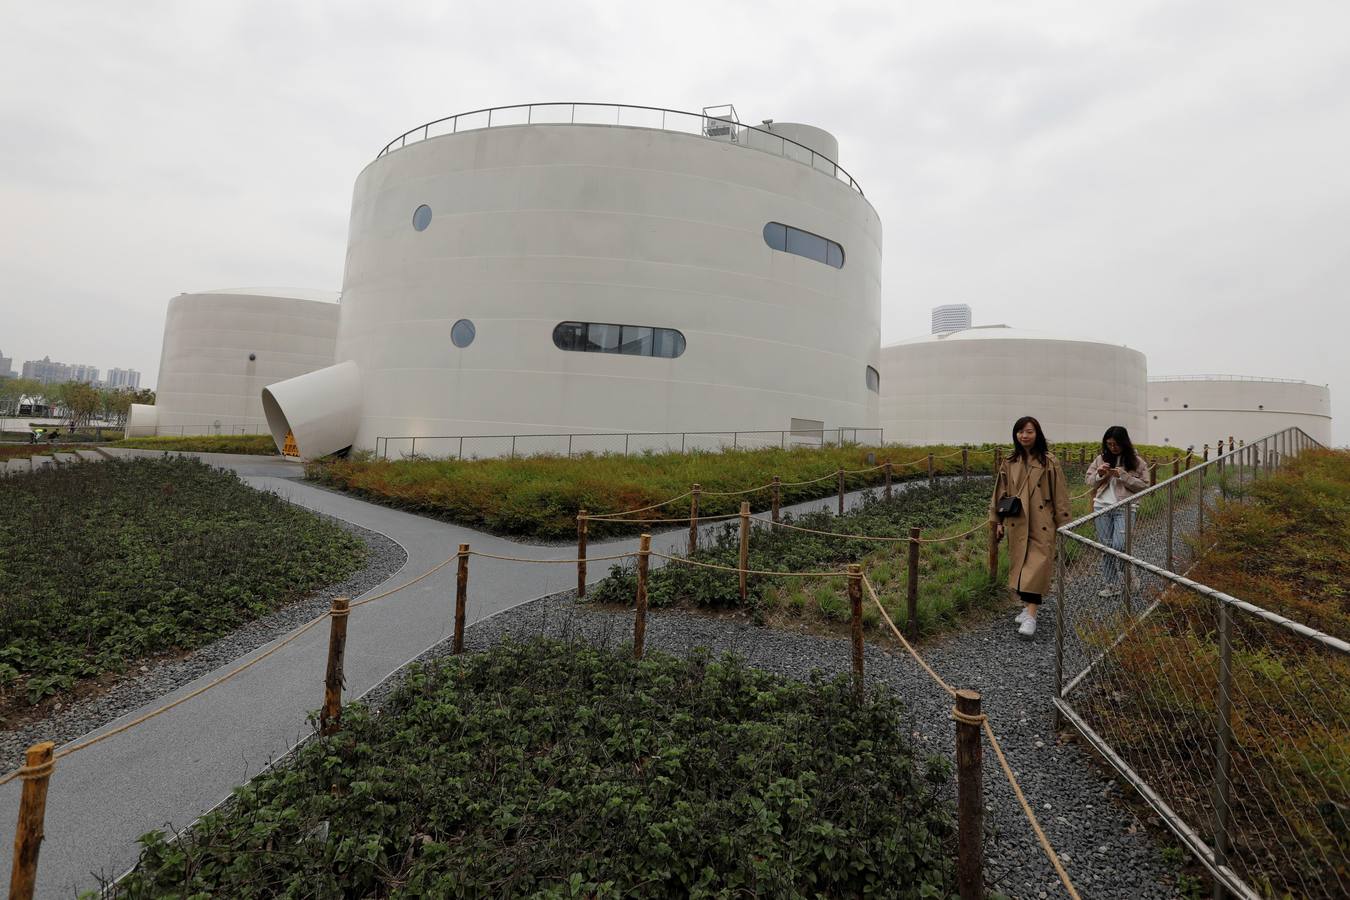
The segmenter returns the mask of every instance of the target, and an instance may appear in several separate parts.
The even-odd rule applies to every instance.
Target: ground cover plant
[[[289,763],[255,780],[174,843],[158,831],[146,836],[139,866],[114,889],[113,897],[208,896],[665,897],[804,896],[953,897],[954,828],[945,797],[949,766],[942,760],[918,758],[906,735],[904,710],[893,695],[879,692],[858,706],[846,680],[794,682],[747,667],[735,658],[649,656],[641,661],[605,650],[540,639],[413,669],[378,715],[356,704],[345,709],[341,733],[304,744]]]
[[[687,493],[695,482],[701,485],[700,516],[735,514],[742,500],[749,500],[756,512],[770,507],[770,490],[718,497],[717,492],[733,492],[768,484],[776,474],[782,479],[781,501],[784,505],[829,496],[839,487],[832,474],[838,470],[871,470],[846,476],[846,490],[882,485],[885,473],[877,466],[890,458],[895,481],[927,478],[927,455],[933,454],[935,473],[942,477],[961,473],[961,448],[953,446],[909,447],[845,447],[741,450],[689,453],[466,460],[422,459],[384,460],[367,453],[308,463],[305,473],[312,481],[378,502],[498,533],[553,539],[575,537],[577,515],[584,507],[592,516],[648,507]],[[608,523],[592,518],[588,531],[593,538],[659,528],[661,523]],[[637,514],[640,518],[677,520],[690,515],[688,498]],[[969,473],[990,474],[994,454],[989,447],[969,448]],[[1067,463],[1078,459],[1080,444],[1066,444],[1058,448]],[[1173,450],[1149,447],[1140,451],[1170,460]],[[1083,445],[1088,461],[1097,445]]]
[[[120,671],[142,657],[194,648],[242,624],[350,575],[364,563],[364,544],[335,525],[272,494],[253,490],[232,474],[183,457],[70,466],[6,480],[0,494],[0,716],[75,685],[77,680]]]
[[[46,445],[36,445],[24,443],[15,443],[13,444],[0,444],[0,462],[18,458],[28,458],[41,455],[50,455],[59,449]]]
[[[1234,616],[1232,664],[1233,765],[1232,866],[1269,896],[1343,897],[1350,882],[1350,740],[1350,659],[1240,612]],[[1170,590],[1154,613],[1129,632],[1082,690],[1078,703],[1090,714],[1092,723],[1188,821],[1207,825],[1214,817],[1211,795],[1218,655],[1215,604],[1187,590]],[[1242,487],[1250,502],[1221,504],[1205,534],[1208,548],[1188,577],[1343,640],[1350,638],[1350,453],[1311,450],[1290,461],[1280,472]],[[1086,637],[1105,648],[1115,640],[1117,629]]]
[[[270,434],[256,435],[216,435],[132,437],[113,442],[108,446],[121,448],[189,452],[207,452],[266,455],[278,455],[275,443]]]

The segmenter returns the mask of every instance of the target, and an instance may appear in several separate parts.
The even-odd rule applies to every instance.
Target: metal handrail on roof
[[[1195,381],[1218,381],[1259,382],[1297,384],[1307,384],[1305,380],[1270,377],[1216,374],[1198,374],[1194,375],[1168,376],[1148,376],[1148,382]]]
[[[432,137],[478,129],[516,125],[553,124],[587,124],[645,128],[689,134],[712,140],[724,140],[721,136],[712,136],[710,129],[727,132],[726,141],[749,147],[747,140],[750,132],[756,132],[768,139],[753,148],[772,153],[775,142],[780,156],[800,162],[845,183],[859,194],[865,196],[860,186],[852,176],[834,161],[805,145],[768,130],[744,124],[730,118],[643,105],[583,102],[557,102],[501,106],[460,113],[435,120],[416,127],[391,140],[377,155],[378,159],[391,152]],[[649,121],[623,121],[625,110],[648,114]],[[592,115],[595,110],[613,111],[613,117]],[[545,116],[544,112],[551,109],[560,111],[556,117]],[[696,127],[676,127],[678,123]],[[654,116],[658,112],[660,116],[658,125]],[[578,120],[578,110],[585,114]]]

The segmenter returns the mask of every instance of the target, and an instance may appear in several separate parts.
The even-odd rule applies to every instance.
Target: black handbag
[[[1020,497],[1005,494],[1001,495],[996,504],[996,514],[1000,520],[1010,516],[1020,516],[1022,512],[1022,505]],[[1006,481],[1006,469],[1001,465],[998,477],[1001,481]]]

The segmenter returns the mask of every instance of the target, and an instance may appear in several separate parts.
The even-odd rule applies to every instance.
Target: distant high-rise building
[[[99,368],[85,364],[72,364],[70,367],[70,375],[68,380],[90,384],[94,384],[99,382]]]
[[[931,329],[933,334],[954,332],[969,329],[972,325],[972,311],[970,306],[966,304],[947,304],[932,308]]]
[[[140,374],[137,370],[129,369],[112,368],[107,371],[106,386],[110,389],[123,388],[133,390],[139,389]]]
[[[45,357],[41,360],[32,360],[23,362],[22,377],[35,380],[43,384],[57,384],[71,380],[71,367],[63,363],[51,361],[49,357]]]
[[[12,369],[12,358],[4,356],[0,350],[0,379],[15,377],[16,373]]]

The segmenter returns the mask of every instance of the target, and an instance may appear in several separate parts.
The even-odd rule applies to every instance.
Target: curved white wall
[[[156,393],[157,423],[159,434],[267,432],[261,394],[264,386],[333,364],[339,309],[338,303],[258,293],[224,291],[178,295],[169,302]]]
[[[1232,436],[1237,440],[1252,441],[1289,427],[1300,427],[1313,438],[1328,446],[1331,442],[1330,387],[1299,382],[1237,377],[1215,378],[1193,376],[1184,378],[1151,380],[1148,385],[1150,443],[1201,447]]]
[[[287,453],[286,439],[289,434],[297,445],[291,454],[304,459],[313,459],[344,450],[353,445],[360,419],[360,374],[356,365],[348,361],[273,384],[263,389],[261,399],[269,430],[279,451]]]
[[[1146,436],[1146,360],[1143,353],[1120,345],[1063,339],[999,326],[982,326],[943,335],[930,335],[881,348],[882,429],[886,442],[907,444],[1009,442],[1014,421],[1025,414],[1037,417],[1050,441],[1097,441],[1110,425],[1124,425],[1138,443]]]
[[[357,447],[374,448],[377,436],[646,431],[789,429],[793,418],[821,421],[827,427],[876,425],[880,398],[866,387],[866,366],[879,367],[881,225],[870,204],[846,184],[801,163],[752,148],[654,129],[589,125],[527,125],[484,129],[430,138],[383,156],[364,169],[355,185],[336,359],[358,363],[364,400]],[[562,351],[553,343],[553,328],[563,320],[677,328],[688,344],[677,359]],[[782,222],[840,243],[846,254],[842,269],[769,248],[762,235],[766,222]],[[451,327],[461,317],[473,321],[477,338],[462,350],[451,342]],[[428,228],[414,230],[413,213],[423,203],[433,210]]]

